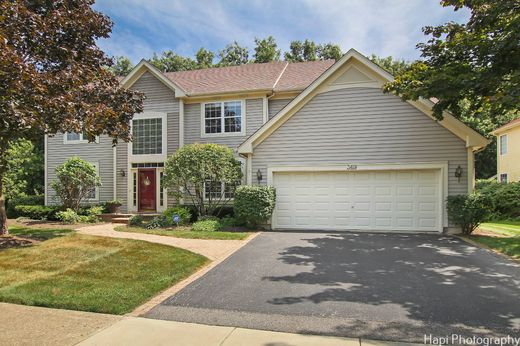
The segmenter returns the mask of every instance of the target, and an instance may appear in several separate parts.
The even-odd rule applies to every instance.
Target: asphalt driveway
[[[151,318],[291,332],[335,335],[375,339],[423,342],[424,335],[445,336],[453,333],[469,336],[520,336],[520,266],[491,252],[470,245],[457,238],[446,236],[367,233],[263,233],[204,276],[165,301],[144,316]]]

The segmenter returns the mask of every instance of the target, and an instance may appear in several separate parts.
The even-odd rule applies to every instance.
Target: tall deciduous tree
[[[155,52],[153,56],[149,62],[160,70],[164,72],[171,72],[192,70],[197,68],[197,64],[192,58],[186,57],[181,56],[170,50],[163,52],[159,57]]]
[[[114,58],[114,64],[110,67],[109,68],[110,71],[117,76],[124,77],[130,73],[134,66],[132,62],[131,62],[129,58],[123,56],[119,56]]]
[[[220,66],[235,66],[244,64],[248,63],[249,56],[249,52],[247,48],[239,45],[235,40],[234,42],[226,46],[223,50],[219,51],[220,62],[219,63]]]
[[[255,45],[256,43],[254,58],[254,63],[265,63],[273,61],[277,61],[280,60],[281,51],[277,47],[276,41],[273,36],[269,36],[263,39],[255,38]]]
[[[434,97],[440,100],[433,107],[435,117],[442,118],[442,112],[446,110],[460,118],[462,111],[461,101],[465,100],[469,101],[468,110],[477,117],[489,115],[494,118],[512,111],[518,113],[520,106],[520,4],[518,0],[441,0],[442,6],[453,6],[455,10],[467,7],[471,12],[470,20],[465,24],[450,23],[434,27],[430,26],[423,28],[424,33],[431,36],[428,42],[417,45],[422,53],[422,60],[415,63],[396,77],[395,81],[386,85],[385,90],[399,95],[404,99],[430,98]]]
[[[336,61],[340,59],[342,55],[342,52],[340,46],[336,44],[330,43],[326,43],[328,44],[323,44],[319,45],[317,51],[318,57],[322,60],[334,59]]]
[[[197,68],[201,69],[205,68],[209,68],[213,66],[214,53],[202,47],[197,51],[196,56],[196,58]]]
[[[411,62],[401,59],[395,59],[391,56],[384,57],[380,57],[372,54],[369,59],[376,64],[394,76],[398,75],[411,66]]]
[[[24,1],[13,0],[0,2],[0,90],[0,234],[7,234],[7,227],[4,198],[3,178],[7,170],[7,153],[9,142],[24,139],[34,140],[45,134],[70,131],[86,133],[90,141],[102,133],[113,137],[115,142],[119,139],[130,140],[130,121],[134,113],[142,111],[142,95],[121,88],[116,77],[104,67],[113,63],[96,45],[96,39],[108,37],[111,31],[112,23],[109,18],[92,9],[93,0]]]
[[[289,51],[284,53],[284,57],[286,61],[291,62],[299,62],[331,59],[338,60],[340,59],[342,55],[341,48],[337,45],[332,43],[322,44],[317,44],[311,40],[307,39],[304,41],[291,41]]]

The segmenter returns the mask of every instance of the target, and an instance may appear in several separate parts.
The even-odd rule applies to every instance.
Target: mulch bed
[[[30,239],[18,237],[16,236],[0,236],[0,250],[2,250],[10,248],[15,248],[32,246],[33,244],[38,243],[38,241]]]

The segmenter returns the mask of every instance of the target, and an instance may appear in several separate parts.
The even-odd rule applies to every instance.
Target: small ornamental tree
[[[169,193],[178,198],[186,198],[196,207],[199,216],[209,215],[226,204],[231,199],[234,188],[240,181],[242,177],[241,164],[234,156],[230,148],[215,144],[203,144],[195,143],[183,147],[167,159],[164,172],[164,184],[168,189]]]
[[[447,200],[447,209],[449,220],[454,224],[461,227],[461,230],[464,235],[470,235],[482,222],[486,220],[489,214],[488,204],[490,204],[485,197],[478,193],[473,193],[469,195],[461,195],[449,196]]]
[[[142,111],[142,94],[121,88],[117,79],[108,69],[113,63],[96,44],[99,39],[109,37],[113,23],[106,16],[92,9],[94,0],[40,1],[13,0],[0,2],[0,196],[0,235],[7,234],[7,220],[5,211],[3,178],[8,171],[8,150],[10,143],[22,139],[33,141],[42,138],[44,134],[51,135],[62,132],[84,133],[91,142],[102,133],[113,138],[114,144],[119,139],[130,140],[130,121],[134,114]]]
[[[97,174],[95,166],[77,157],[72,157],[64,163],[56,168],[56,172],[57,180],[53,181],[51,185],[64,207],[77,211],[81,205],[82,202],[94,193],[96,188],[102,185],[99,177]]]
[[[250,227],[256,227],[268,221],[274,211],[276,199],[276,193],[274,187],[270,186],[239,186],[235,192],[234,209],[236,218]]]

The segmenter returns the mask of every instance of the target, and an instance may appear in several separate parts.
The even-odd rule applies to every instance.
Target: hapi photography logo
[[[424,344],[431,345],[475,345],[490,346],[494,345],[507,346],[520,346],[520,337],[513,337],[509,335],[502,337],[495,337],[465,336],[458,334],[454,334],[443,336],[433,336],[432,334],[426,335],[425,333],[424,338]]]

